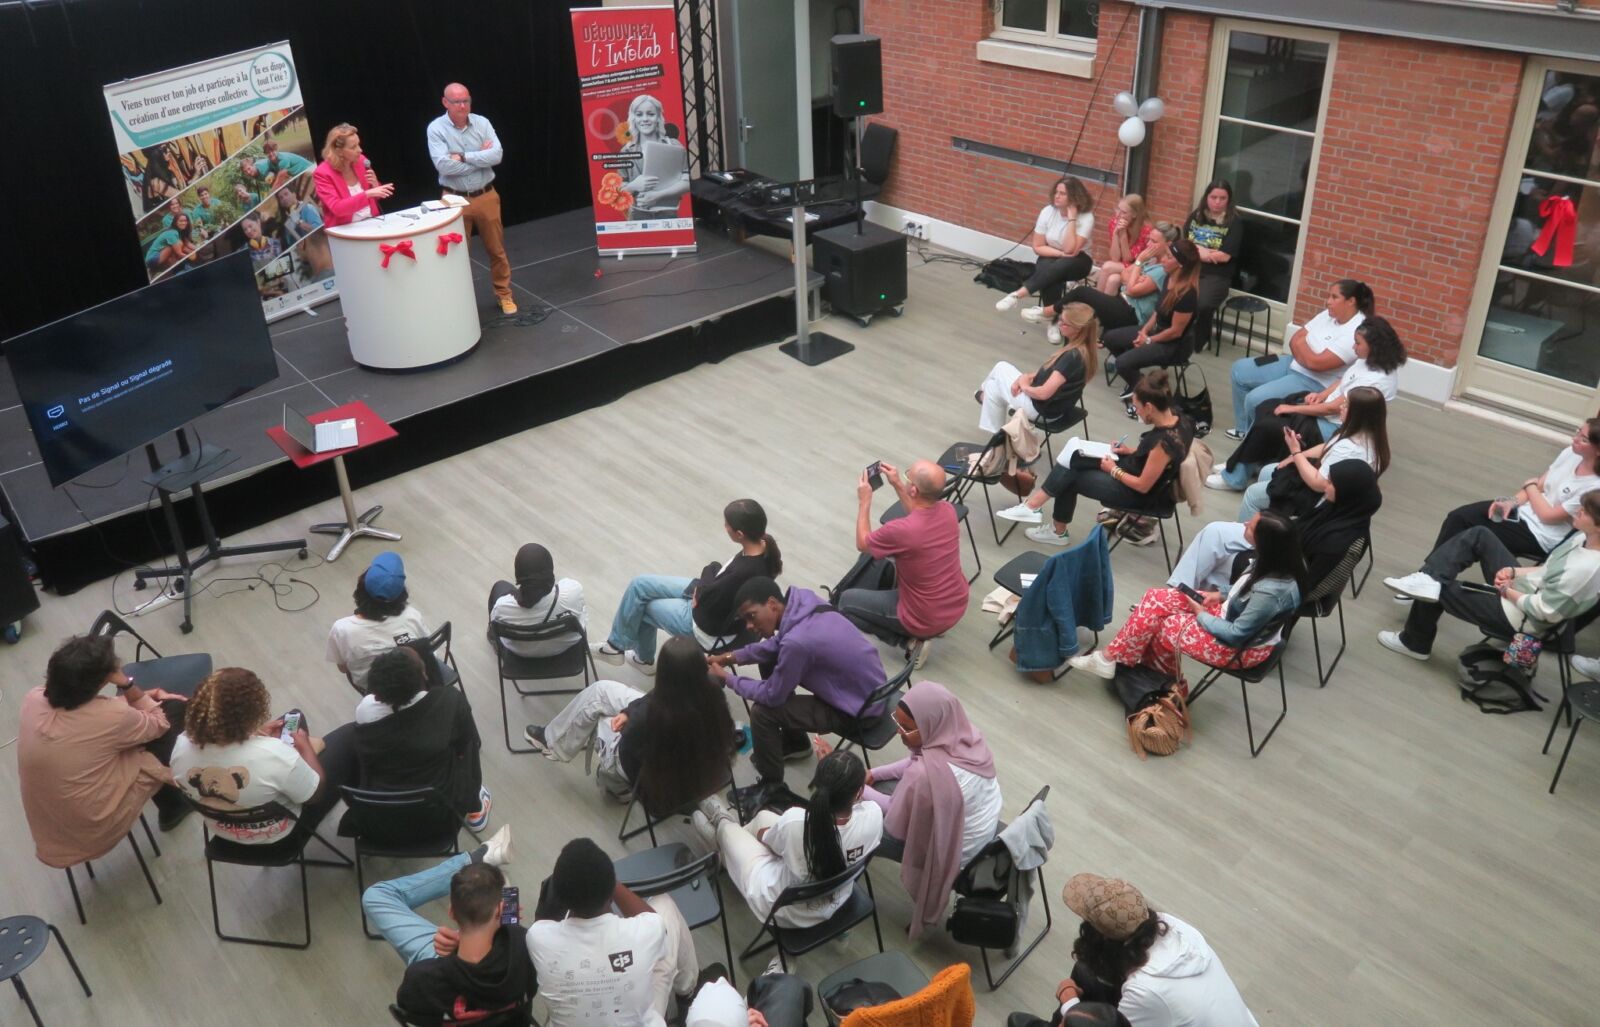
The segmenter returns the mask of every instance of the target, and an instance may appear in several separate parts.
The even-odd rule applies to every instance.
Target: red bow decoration
[[[450,244],[458,244],[463,242],[463,236],[459,233],[452,232],[438,235],[437,252],[440,255],[447,255]]]
[[[1565,196],[1550,196],[1540,204],[1539,212],[1545,221],[1540,235],[1530,248],[1536,255],[1544,256],[1553,241],[1556,251],[1551,258],[1554,267],[1571,267],[1573,260],[1576,222],[1577,218],[1573,201]]]
[[[387,270],[392,256],[397,254],[415,261],[415,256],[413,250],[413,244],[411,240],[404,240],[396,244],[380,244],[380,250],[383,255],[381,267]]]

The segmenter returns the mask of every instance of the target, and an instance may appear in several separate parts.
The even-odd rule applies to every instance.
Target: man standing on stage
[[[517,307],[512,297],[510,267],[504,247],[499,197],[493,185],[495,174],[492,169],[501,162],[504,152],[489,120],[471,112],[471,95],[464,85],[451,83],[444,90],[442,103],[446,112],[428,125],[427,134],[430,156],[439,174],[439,181],[445,192],[460,195],[470,201],[464,213],[468,234],[475,229],[480,236],[490,257],[492,284],[503,313],[515,314]]]

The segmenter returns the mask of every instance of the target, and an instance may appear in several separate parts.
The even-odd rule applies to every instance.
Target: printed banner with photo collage
[[[141,252],[152,283],[245,248],[249,250],[265,314],[271,320],[337,296],[334,271],[312,180],[317,157],[289,44],[282,42],[104,87]]]
[[[672,6],[589,8],[571,12],[588,153],[598,249],[603,254],[694,250],[695,242],[684,131],[685,122],[675,11]]]

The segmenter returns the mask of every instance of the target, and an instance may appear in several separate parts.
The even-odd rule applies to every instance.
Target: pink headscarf
[[[964,823],[964,800],[951,766],[991,780],[996,776],[992,753],[954,695],[942,684],[924,681],[911,686],[903,700],[921,736],[921,749],[915,751],[892,797],[884,830],[906,842],[900,877],[915,905],[910,931],[912,938],[939,922],[959,871]]]

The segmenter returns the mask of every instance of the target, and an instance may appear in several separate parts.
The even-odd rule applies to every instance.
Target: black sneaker
[[[545,726],[537,724],[530,724],[525,727],[524,735],[525,741],[537,751],[548,759],[556,760],[557,756],[552,749],[546,739]]]
[[[1124,400],[1125,413],[1129,419],[1137,419],[1138,415],[1136,410],[1131,400]]]
[[[1124,402],[1131,400],[1134,394],[1134,387],[1127,387],[1119,394],[1118,399]]]

